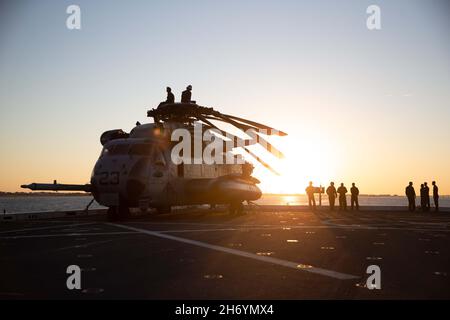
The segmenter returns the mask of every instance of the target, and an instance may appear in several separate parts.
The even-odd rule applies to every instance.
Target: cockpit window
[[[111,145],[107,147],[104,147],[102,151],[101,156],[110,155],[134,155],[149,156],[153,156],[154,152],[152,144],[144,143],[140,143],[136,144],[119,144]]]
[[[128,154],[129,149],[129,145],[127,144],[116,144],[118,145],[114,145],[108,148],[109,149],[108,154],[111,155],[124,155]]]

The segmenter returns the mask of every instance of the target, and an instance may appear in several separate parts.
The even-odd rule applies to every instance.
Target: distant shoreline
[[[394,195],[390,194],[359,194],[359,197],[363,196],[364,197],[406,197],[405,195],[401,195],[395,194]],[[264,196],[306,196],[306,194],[305,193],[295,194],[287,194],[267,193],[263,193]],[[450,197],[450,195],[441,195],[438,197]],[[323,198],[324,197],[328,196],[326,194],[322,194]],[[347,194],[348,196],[351,195],[349,192]],[[416,197],[420,197],[419,195]],[[432,195],[429,196],[432,197]],[[318,195],[317,193],[316,196]]]
[[[92,194],[83,192],[84,193],[74,192],[0,192],[0,197],[19,197],[28,196],[33,197],[54,196],[92,196]]]
[[[32,197],[55,196],[92,196],[92,193],[78,192],[0,192],[0,197],[21,197],[26,196]],[[361,194],[358,196],[371,197],[404,197],[404,195],[400,195],[394,194],[395,195],[387,194]],[[280,193],[282,194],[272,193],[263,193],[264,196],[305,196],[305,194],[298,193],[294,194],[286,194]],[[450,195],[440,195],[440,197],[450,197]],[[322,196],[326,196],[325,194]]]

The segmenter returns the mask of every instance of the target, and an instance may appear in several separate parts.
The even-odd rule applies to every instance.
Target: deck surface
[[[450,298],[450,214],[396,212],[392,211],[331,212],[324,210],[314,212],[304,209],[292,211],[251,212],[240,216],[231,216],[224,212],[203,210],[135,218],[131,220],[109,223],[103,215],[5,223],[0,223],[0,299],[7,299],[135,299],[409,299]],[[68,290],[66,286],[66,268],[70,265],[81,266],[82,290]],[[367,275],[366,270],[369,265],[378,265],[381,270],[381,290],[370,290],[365,286]]]

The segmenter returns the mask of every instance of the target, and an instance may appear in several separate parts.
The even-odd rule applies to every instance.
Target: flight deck
[[[313,212],[305,208],[280,207],[254,208],[243,215],[232,215],[220,209],[189,209],[166,214],[139,216],[126,221],[109,222],[104,214],[8,222],[0,222],[0,267],[2,275],[0,283],[0,299],[425,299],[450,299],[450,212],[432,213],[410,212],[389,209],[376,211],[365,208],[358,212],[330,212],[327,208]],[[66,285],[67,269],[71,264],[81,267],[81,290],[69,290]],[[369,275],[366,271],[370,265],[379,266],[381,273],[381,289],[368,289],[366,282]]]

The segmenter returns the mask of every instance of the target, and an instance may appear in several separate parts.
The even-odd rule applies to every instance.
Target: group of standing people
[[[346,195],[348,191],[343,182],[336,190],[334,182],[330,182],[330,185],[327,187],[326,192],[328,196],[330,210],[334,211],[336,197],[338,198],[339,204],[339,210],[347,210],[347,202]],[[305,190],[308,197],[309,207],[314,210],[316,206],[315,200],[314,193],[322,193],[321,188],[314,187],[312,182],[310,181],[308,186]],[[359,210],[359,201],[358,203],[359,190],[353,182],[350,189],[351,195],[351,210]]]
[[[334,186],[334,182],[330,182],[330,184],[327,188],[326,191],[329,201],[330,210],[333,211],[335,206],[335,199],[338,198],[339,202],[339,210],[347,210],[347,200],[346,195],[348,191],[344,184],[345,183],[341,183],[337,190]],[[359,190],[353,182],[350,189],[351,197],[351,210],[359,210],[359,203],[358,198],[359,194]]]
[[[333,182],[332,181],[325,191],[328,196],[330,210],[334,211],[335,203],[335,199],[338,198],[339,202],[339,210],[347,210],[347,200],[346,195],[348,191],[343,182],[336,190]],[[430,189],[426,181],[421,186],[420,191],[421,209],[425,212],[430,211],[431,207],[430,194]],[[405,188],[405,193],[408,199],[408,207],[411,212],[415,211],[416,207],[416,193],[413,186],[413,182],[409,182],[409,185]],[[313,182],[309,182],[309,186],[305,190],[308,197],[309,207],[314,210],[316,206],[314,193],[323,193],[323,189],[320,187],[314,187]],[[359,190],[353,182],[350,189],[351,197],[351,209],[359,210],[359,201],[358,203]],[[432,194],[435,207],[435,211],[439,211],[439,194],[438,187],[435,181],[432,181]]]
[[[423,212],[430,211],[431,207],[430,202],[430,189],[427,184],[427,182],[421,184],[420,192],[421,208]],[[405,188],[405,193],[408,199],[408,207],[411,212],[415,211],[416,207],[416,194],[415,190],[413,186],[413,182],[409,182],[409,185]],[[433,190],[433,198],[435,206],[435,211],[439,211],[439,196],[438,187],[435,181],[432,182]]]

